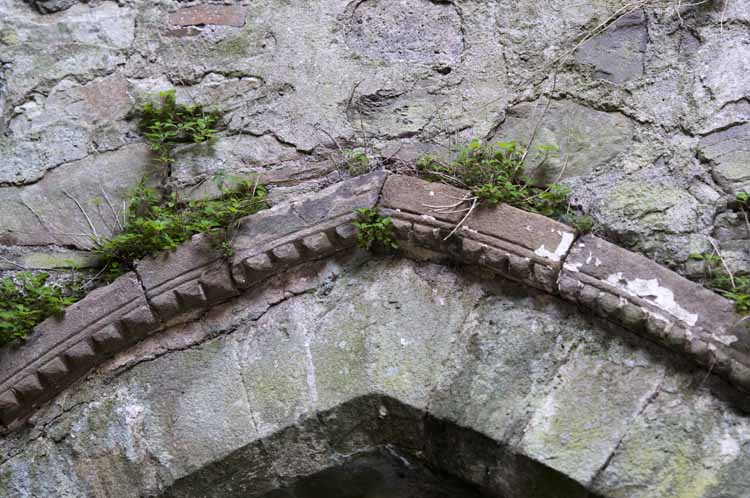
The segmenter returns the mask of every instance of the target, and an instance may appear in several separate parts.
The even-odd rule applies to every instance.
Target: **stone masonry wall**
[[[550,66],[578,44],[582,35],[610,17],[625,2],[557,0],[543,1],[320,0],[304,1],[268,0],[216,2],[150,1],[0,0],[0,270],[93,265],[88,253],[92,230],[73,198],[81,203],[98,235],[107,235],[116,224],[104,198],[119,209],[128,189],[142,176],[169,184],[186,197],[210,194],[209,176],[219,168],[238,175],[262,172],[275,200],[324,186],[341,179],[339,148],[365,148],[374,163],[402,169],[424,152],[446,155],[450,146],[472,138],[525,140],[545,110],[535,143],[558,145],[562,154],[545,171],[529,170],[536,179],[561,179],[574,188],[574,201],[601,223],[601,234],[689,275],[701,273],[687,255],[711,249],[707,237],[714,236],[733,271],[750,271],[748,227],[729,201],[736,192],[750,189],[749,153],[750,87],[748,60],[750,5],[746,0],[687,2],[680,10],[670,2],[649,2],[576,50],[552,83]],[[218,107],[227,112],[227,128],[212,146],[184,146],[170,174],[157,168],[126,113],[146,94],[176,86],[180,101]]]

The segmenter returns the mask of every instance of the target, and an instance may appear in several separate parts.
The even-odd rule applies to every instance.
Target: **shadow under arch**
[[[312,415],[265,438],[254,442],[178,480],[162,494],[161,498],[336,498],[383,496],[368,493],[368,489],[357,489],[356,479],[342,478],[342,473],[351,471],[351,462],[361,465],[393,465],[394,458],[407,466],[418,466],[410,477],[426,474],[434,486],[444,486],[446,491],[457,493],[463,491],[464,495],[452,494],[453,498],[495,497],[500,498],[600,498],[576,481],[476,431],[439,418],[382,394],[371,394],[352,399],[329,410]],[[387,489],[390,484],[377,477],[362,484],[375,484]],[[350,494],[322,495],[327,491],[342,491],[345,487]]]

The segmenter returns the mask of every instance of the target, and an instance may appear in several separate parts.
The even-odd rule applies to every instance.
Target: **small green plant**
[[[724,266],[721,256],[713,253],[691,254],[690,259],[704,261],[704,281],[706,286],[727,298],[735,302],[737,311],[742,314],[750,314],[750,276],[736,276],[731,274]]]
[[[357,238],[357,246],[367,250],[371,250],[376,247],[381,247],[387,249],[398,249],[398,244],[395,238],[393,230],[393,222],[391,218],[382,216],[373,208],[360,208],[355,211],[358,216],[358,220],[352,224],[358,229]]]
[[[453,203],[442,206],[427,206],[440,213],[461,213],[465,215],[447,238],[453,235],[480,205],[505,203],[518,208],[553,218],[573,226],[582,233],[592,232],[595,227],[594,219],[571,210],[570,200],[571,189],[566,186],[555,183],[540,187],[524,174],[524,164],[529,154],[525,148],[513,141],[487,145],[474,139],[468,145],[458,148],[455,160],[447,163],[430,156],[423,157],[417,163],[417,173],[428,180],[442,183],[469,190],[469,194]],[[558,152],[555,146],[540,146],[534,151],[535,169],[543,169],[548,159]]]
[[[99,243],[95,251],[102,257],[109,279],[115,278],[132,267],[133,262],[160,251],[173,249],[194,235],[200,233],[209,234],[226,255],[231,255],[231,245],[226,238],[234,225],[240,218],[257,212],[267,207],[265,188],[256,182],[244,181],[233,187],[226,187],[222,178],[220,185],[222,194],[218,198],[182,202],[175,193],[164,198],[154,189],[146,187],[141,181],[132,192],[128,209],[125,214],[124,230],[112,239]]]
[[[551,184],[544,188],[535,187],[529,178],[524,175],[523,163],[527,155],[523,147],[516,142],[501,142],[493,146],[483,144],[477,140],[473,140],[467,145],[458,149],[456,159],[449,163],[442,162],[431,156],[422,157],[417,164],[418,172],[428,180],[440,182],[469,190],[472,195],[464,201],[492,204],[505,203],[529,211],[552,217],[560,217],[568,211],[568,199],[571,193],[569,188],[558,184]],[[557,150],[551,146],[538,147],[536,155],[540,168],[550,156]]]
[[[135,111],[135,115],[139,118],[138,128],[149,142],[152,148],[158,155],[159,161],[167,165],[173,162],[172,152],[177,144],[186,143],[202,143],[213,139],[218,131],[217,127],[220,121],[220,114],[216,111],[208,112],[198,105],[184,105],[176,103],[175,90],[160,91],[158,102],[148,102],[140,109]]]
[[[49,274],[41,273],[21,272],[12,277],[7,277],[0,280],[0,347],[21,340],[25,340],[32,331],[34,327],[50,316],[62,314],[64,309],[81,298],[83,293],[81,289],[72,286],[48,284]]]
[[[370,160],[364,149],[347,149],[343,151],[346,167],[346,168],[351,176],[358,176],[367,173],[370,169]]]
[[[586,234],[594,232],[597,226],[594,218],[588,215],[583,215],[579,213],[570,213],[562,216],[559,220],[573,227],[581,234]]]
[[[747,234],[749,238],[750,236],[750,193],[742,192],[736,195],[736,200],[738,204],[738,208],[744,219],[745,225],[747,229]]]

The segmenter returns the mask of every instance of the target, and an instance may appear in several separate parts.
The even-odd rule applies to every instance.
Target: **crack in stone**
[[[624,441],[630,433],[629,429],[632,425],[658,397],[666,377],[666,371],[662,369],[662,374],[660,379],[653,391],[646,399],[635,415],[630,420],[627,428],[623,432],[623,433],[603,464],[594,474],[589,483],[590,488],[595,488],[597,483],[603,475],[606,470],[609,466],[621,447]]]

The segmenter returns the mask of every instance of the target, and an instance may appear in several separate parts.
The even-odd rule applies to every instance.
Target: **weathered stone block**
[[[22,406],[15,394],[12,390],[8,390],[1,394],[0,395],[0,422],[5,425],[9,425],[22,411]]]
[[[206,297],[203,293],[201,287],[195,282],[189,282],[174,289],[177,299],[180,304],[181,311],[188,312],[198,309],[202,309],[207,305],[207,301]]]
[[[166,251],[156,256],[139,261],[136,270],[144,285],[147,296],[162,319],[171,319],[183,314],[218,303],[238,294],[227,265],[223,260],[220,253],[205,236],[199,235],[172,251]]]
[[[374,207],[377,202],[385,180],[388,175],[385,171],[378,171],[369,174],[360,176],[334,185],[315,194],[301,199],[293,203],[294,210],[311,226],[339,216],[347,216],[357,209]]]
[[[296,247],[293,243],[289,243],[275,248],[272,251],[273,256],[279,260],[283,263],[288,265],[293,264],[299,261],[301,257],[300,253]]]
[[[349,223],[350,224],[346,224],[340,225],[335,228],[335,233],[341,243],[346,244],[352,244],[356,241],[357,235],[357,231],[355,227]]]
[[[119,329],[115,324],[111,324],[95,332],[92,336],[92,340],[95,346],[96,351],[106,354],[113,353],[120,350],[120,349],[127,341]]]
[[[247,288],[274,273],[303,262],[307,258],[313,257],[354,246],[357,230],[352,224],[356,219],[355,210],[361,208],[374,208],[388,173],[380,171],[342,182],[293,202],[279,205],[246,218],[240,223],[232,243],[235,253],[232,265],[232,275],[240,288]]]
[[[326,233],[322,232],[302,239],[302,245],[306,250],[315,255],[322,255],[333,250],[334,246]]]
[[[169,24],[181,26],[219,25],[236,27],[240,27],[244,26],[246,18],[245,8],[241,6],[219,5],[198,5],[191,7],[183,8],[169,15],[168,20]]]
[[[97,358],[97,354],[91,345],[87,340],[83,340],[65,351],[63,354],[72,371],[77,372],[85,371],[92,367],[96,362]]]
[[[41,367],[38,371],[38,373],[42,380],[46,385],[55,387],[61,385],[66,377],[70,374],[70,370],[62,357],[56,357]]]
[[[494,238],[517,247],[521,250],[530,252],[553,265],[559,263],[569,250],[575,238],[575,230],[552,219],[505,205],[479,207],[463,224],[458,235],[466,237],[474,237],[479,234]],[[456,226],[462,219],[465,213],[444,212],[438,208],[456,204],[470,195],[467,191],[437,183],[431,183],[417,178],[398,175],[392,175],[386,180],[379,205],[387,209],[421,216],[425,223],[429,224],[430,220]]]
[[[25,403],[30,403],[42,396],[44,389],[38,376],[36,373],[30,373],[24,377],[13,386],[13,389]]]
[[[134,342],[138,338],[157,329],[160,325],[154,318],[148,306],[140,284],[134,274],[126,274],[110,285],[93,291],[82,300],[67,309],[63,318],[51,318],[39,325],[27,342],[16,348],[6,348],[0,351],[0,393],[12,389],[18,393],[22,406],[20,410],[0,414],[0,419],[7,421],[30,411],[33,407],[50,399],[79,376],[114,352],[115,329],[120,321],[130,333],[123,344]],[[92,347],[91,341],[100,346],[96,352]]]
[[[648,259],[607,242],[589,234],[578,241],[566,260],[558,288],[562,295],[604,314],[636,332],[641,332],[678,351],[691,355],[695,361],[706,365],[704,346],[696,346],[695,340],[703,342],[713,351],[712,370],[719,373],[731,374],[731,365],[728,359],[730,350],[750,366],[750,325],[735,312],[734,303]],[[577,292],[574,281],[580,281],[585,289]],[[596,289],[596,297],[586,295],[588,288]],[[740,387],[750,389],[749,385]]]

